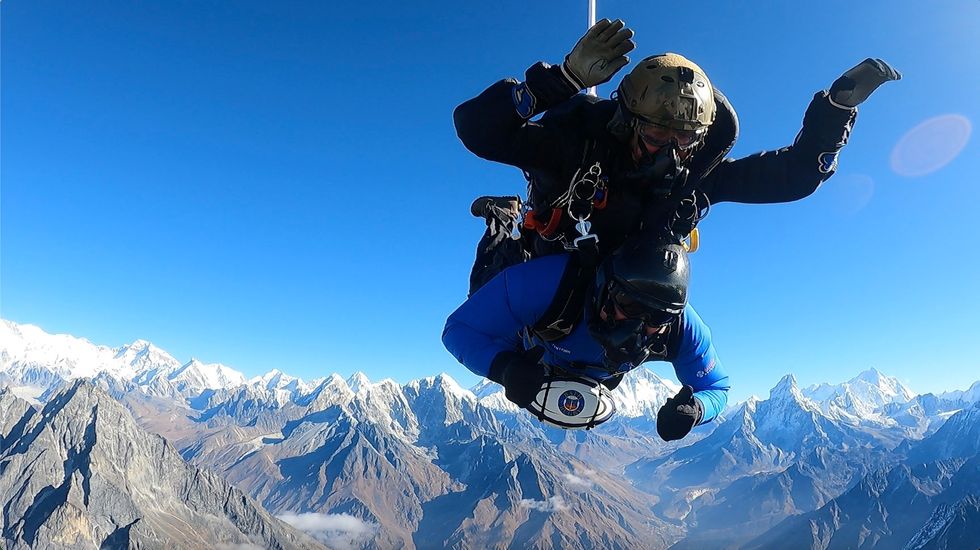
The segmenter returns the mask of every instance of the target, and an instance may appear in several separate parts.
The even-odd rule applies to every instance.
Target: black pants
[[[530,257],[524,246],[525,240],[518,231],[518,219],[500,211],[499,215],[489,216],[486,229],[477,247],[475,262],[471,271],[469,294],[471,295],[506,268],[527,261]]]

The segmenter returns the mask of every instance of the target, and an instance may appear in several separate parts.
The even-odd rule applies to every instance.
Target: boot
[[[491,217],[504,220],[511,220],[515,219],[519,216],[521,204],[521,199],[517,196],[481,196],[475,200],[471,205],[471,213],[474,217],[483,218],[489,220]]]

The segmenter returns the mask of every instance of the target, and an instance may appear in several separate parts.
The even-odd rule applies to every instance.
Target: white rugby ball
[[[537,394],[534,401],[527,408],[538,416],[542,421],[563,429],[572,429],[593,427],[606,421],[615,413],[615,407],[609,390],[594,380],[583,378],[560,378],[546,381]]]

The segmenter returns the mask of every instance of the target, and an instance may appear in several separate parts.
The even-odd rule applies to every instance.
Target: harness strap
[[[530,329],[533,334],[545,342],[551,342],[567,336],[581,319],[586,301],[595,276],[595,264],[587,258],[581,258],[579,254],[570,254],[568,262],[555,293],[554,298],[544,313]]]
[[[543,237],[549,237],[555,233],[559,226],[561,221],[563,211],[558,208],[553,208],[550,214],[550,217],[547,222],[543,223],[537,219],[538,212],[534,211],[529,211],[524,219],[524,224],[525,228],[537,231]]]
[[[578,240],[574,242],[558,228],[564,225],[564,212],[568,214],[570,220],[581,223],[589,220],[595,210],[605,209],[608,198],[606,179],[603,175],[597,152],[598,146],[597,140],[587,139],[583,147],[583,153],[580,167],[574,173],[565,192],[552,200],[545,206],[540,205],[525,216],[525,227],[537,231],[541,237],[547,240],[561,240],[569,251],[579,249]],[[530,184],[528,197],[536,196]],[[545,224],[540,220],[546,217],[549,219]],[[587,236],[580,229],[581,236]],[[525,172],[526,177],[531,175]]]

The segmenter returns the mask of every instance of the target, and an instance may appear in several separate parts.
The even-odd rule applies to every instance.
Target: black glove
[[[590,28],[566,57],[562,66],[563,72],[572,84],[580,90],[609,81],[616,72],[629,63],[629,59],[625,54],[633,50],[635,46],[632,40],[633,31],[624,27],[624,22],[618,19],[612,22],[603,18]]]
[[[833,103],[846,108],[852,108],[863,102],[884,82],[901,79],[901,74],[882,59],[876,59],[868,58],[845,73],[833,83],[830,89],[830,97]]]
[[[504,386],[506,398],[520,407],[524,408],[532,402],[544,383],[546,375],[545,369],[540,360],[544,353],[544,348],[536,347],[523,353],[507,351],[499,354],[495,359],[488,375],[489,379]]]
[[[676,396],[667,400],[665,404],[659,409],[657,417],[657,432],[664,441],[679,440],[686,436],[703,418],[703,406],[693,395],[694,391],[692,386],[684,386]]]

